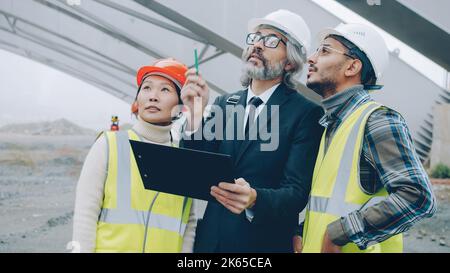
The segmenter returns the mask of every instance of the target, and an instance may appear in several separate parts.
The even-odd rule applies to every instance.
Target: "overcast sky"
[[[97,88],[66,74],[49,67],[0,49],[0,126],[11,123],[35,121],[47,121],[62,118],[68,119],[80,125],[97,130],[101,130],[109,127],[111,115],[118,115],[122,123],[131,122],[130,108],[128,104]],[[443,85],[445,74],[442,68],[388,34],[382,31],[390,50],[400,49],[400,57],[436,83]],[[370,24],[369,22],[344,7],[336,2],[325,0],[311,0],[325,8],[345,21],[358,22]]]
[[[111,115],[118,115],[122,123],[127,122],[132,122],[129,105],[123,101],[118,99],[95,87],[73,77],[54,69],[36,62],[0,49],[0,126],[11,123],[35,121],[49,121],[61,118],[66,118],[82,126],[98,130],[109,128]]]

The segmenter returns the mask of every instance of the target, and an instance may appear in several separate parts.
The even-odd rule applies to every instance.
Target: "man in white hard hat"
[[[380,80],[389,60],[388,48],[380,34],[368,26],[357,24],[341,24],[334,29],[326,29],[319,34],[320,45],[315,53],[308,59],[309,71],[307,78],[307,86],[323,97],[322,103],[326,113],[320,121],[321,125],[326,128],[321,141],[314,172],[310,199],[307,208],[302,237],[294,247],[297,251],[310,252],[403,252],[402,233],[422,218],[432,216],[436,209],[435,200],[428,177],[415,151],[406,122],[399,113],[374,101],[369,95],[368,90],[381,89]]]
[[[198,224],[194,252],[292,252],[292,238],[298,223],[298,213],[304,209],[308,199],[313,167],[322,129],[317,122],[323,113],[321,107],[306,99],[292,88],[296,87],[294,80],[301,71],[306,61],[307,50],[310,40],[310,33],[307,25],[299,15],[286,10],[278,10],[262,18],[250,20],[248,27],[249,31],[246,41],[248,45],[242,54],[243,68],[241,82],[245,89],[238,92],[218,97],[213,104],[226,115],[211,115],[204,123],[206,128],[210,122],[216,125],[215,130],[224,136],[232,134],[233,138],[207,140],[203,137],[199,140],[195,140],[195,134],[202,133],[195,121],[201,119],[192,114],[192,120],[188,118],[187,130],[196,131],[193,139],[183,141],[184,147],[231,155],[234,165],[234,181],[217,181],[217,186],[212,187],[211,194],[219,202],[209,202],[203,218]],[[208,88],[201,76],[196,76],[196,69],[188,71],[187,82],[182,91],[182,98],[185,106],[194,110],[194,100],[202,100],[203,107],[208,98]],[[271,136],[278,139],[276,147],[270,151],[264,151],[261,146],[268,141],[258,135],[254,140],[250,138],[253,128],[267,128],[270,132]],[[240,116],[225,110],[230,109],[234,111],[240,109],[248,110]],[[278,112],[271,116],[266,115],[276,108]],[[192,112],[202,115],[204,109]],[[244,136],[244,140],[239,140],[240,133]],[[223,128],[217,128],[218,124],[224,124]]]

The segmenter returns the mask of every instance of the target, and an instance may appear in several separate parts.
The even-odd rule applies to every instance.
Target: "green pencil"
[[[198,65],[198,60],[197,49],[194,49],[195,61],[196,75],[198,75],[198,70],[199,72]]]

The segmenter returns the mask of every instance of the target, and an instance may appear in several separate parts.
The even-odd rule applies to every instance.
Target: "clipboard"
[[[210,193],[211,187],[222,181],[234,182],[233,173],[233,163],[230,155],[221,154],[167,146],[130,140],[130,143],[145,189],[194,198],[209,201],[217,201]]]

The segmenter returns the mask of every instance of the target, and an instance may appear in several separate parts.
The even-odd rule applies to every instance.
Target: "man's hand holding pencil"
[[[195,68],[189,69],[186,73],[186,81],[181,91],[181,98],[186,109],[187,120],[188,122],[186,130],[191,131],[196,131],[200,125],[202,120],[203,114],[205,108],[208,103],[209,97],[209,88],[206,82],[198,71],[198,63],[197,54],[195,54]]]

